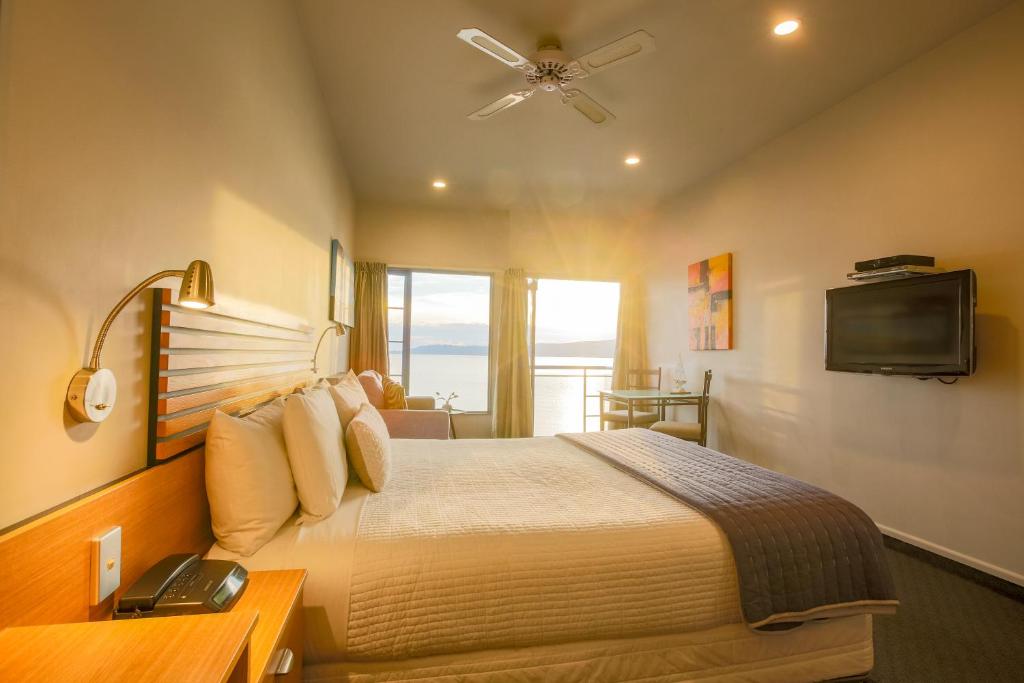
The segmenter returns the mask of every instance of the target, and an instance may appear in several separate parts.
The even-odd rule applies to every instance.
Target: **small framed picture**
[[[331,259],[329,305],[329,319],[333,322],[338,322],[350,327],[354,327],[354,266],[338,239],[331,239]]]
[[[733,302],[732,279],[732,253],[727,253],[688,265],[688,285],[689,348],[694,351],[707,350],[725,350],[732,349],[733,340],[732,327],[732,306]]]

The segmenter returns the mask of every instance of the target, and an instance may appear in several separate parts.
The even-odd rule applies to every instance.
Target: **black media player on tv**
[[[863,272],[885,268],[900,266],[917,266],[934,267],[935,263],[934,257],[917,255],[898,255],[857,262],[855,264],[856,271]]]

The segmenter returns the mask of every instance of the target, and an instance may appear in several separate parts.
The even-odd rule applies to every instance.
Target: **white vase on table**
[[[685,393],[686,378],[685,367],[683,361],[682,354],[679,354],[677,362],[671,371],[672,391],[676,393]]]

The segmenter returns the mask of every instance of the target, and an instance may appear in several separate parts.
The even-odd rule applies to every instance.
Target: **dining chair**
[[[707,370],[704,374],[704,382],[702,394],[698,398],[696,402],[698,410],[698,422],[659,421],[652,424],[650,428],[654,431],[666,434],[685,440],[697,443],[702,446],[707,446],[708,414],[712,370]]]
[[[662,369],[658,367],[649,369],[631,369],[626,371],[626,390],[643,389],[661,389],[662,375]],[[633,413],[632,426],[647,426],[659,421],[663,416],[660,410],[644,410],[650,408],[649,404],[640,403],[635,406]],[[625,427],[629,424],[629,412],[627,407],[617,409],[602,411],[600,429],[605,430],[607,422],[613,424],[616,428]],[[616,402],[621,406],[621,402]]]

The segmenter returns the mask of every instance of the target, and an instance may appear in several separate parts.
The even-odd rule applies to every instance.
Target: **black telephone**
[[[234,562],[219,560],[201,560],[197,554],[175,554],[167,557],[152,567],[120,597],[112,618],[119,619],[217,612],[230,608],[242,593],[248,581],[246,569]]]

